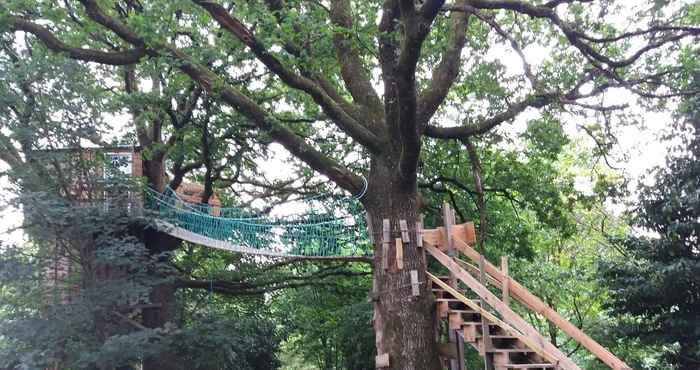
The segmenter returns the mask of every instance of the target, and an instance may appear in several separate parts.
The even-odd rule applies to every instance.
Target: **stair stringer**
[[[430,280],[444,290],[479,314],[486,318],[490,322],[496,324],[510,334],[517,337],[535,352],[553,363],[559,362],[559,359],[554,355],[548,352],[539,344],[523,334],[518,330],[502,320],[490,312],[484,309],[479,305],[465,296],[456,289],[450,286],[432,274],[428,272],[427,275]]]
[[[479,296],[482,300],[488,304],[502,316],[507,321],[531,341],[555,358],[558,365],[562,370],[581,370],[572,360],[547,340],[533,327],[485,287],[465,270],[458,265],[453,259],[441,251],[429,240],[423,239],[424,245],[426,250],[453,274]]]

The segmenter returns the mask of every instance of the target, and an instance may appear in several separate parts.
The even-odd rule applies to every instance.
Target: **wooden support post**
[[[405,243],[410,243],[410,239],[408,231],[407,221],[405,220],[400,220],[399,223],[401,234],[401,238],[404,244]]]
[[[419,296],[420,294],[420,287],[418,279],[418,271],[416,270],[412,270],[410,271],[410,275],[412,290],[412,296]]]
[[[510,297],[510,279],[508,269],[509,271],[508,262],[508,256],[501,256],[501,270],[504,276],[504,279],[502,285],[502,301],[507,305],[509,305]]]
[[[455,258],[457,254],[454,248],[453,235],[454,215],[448,203],[443,203],[443,221],[445,233],[445,242],[448,256]],[[449,324],[449,316],[448,319],[448,338],[450,347],[454,348],[457,355],[461,352],[458,347],[459,343],[457,334],[458,330],[453,330]],[[460,362],[456,356],[449,359],[450,370],[460,370]],[[457,278],[455,274],[451,272],[450,275],[450,286],[457,288]]]
[[[390,234],[390,223],[389,219],[383,219],[383,225],[382,233],[383,237],[382,242],[382,270],[388,270],[388,258],[389,254]]]
[[[484,357],[485,367],[486,370],[494,370],[493,357],[489,355],[493,347],[492,340],[490,336],[490,323],[484,315],[481,315],[482,331],[482,346],[481,350]],[[484,256],[480,254],[479,267],[479,279],[481,284],[485,286],[486,277],[485,270],[485,263]],[[483,300],[480,300],[480,304],[483,310],[487,308]]]
[[[452,338],[453,336],[456,349],[455,364],[455,368],[459,370],[464,370],[464,355],[463,357],[464,341],[461,332],[463,321],[462,316],[460,312],[452,312],[448,314],[448,329]]]
[[[454,257],[454,251],[452,229],[453,224],[452,220],[452,216],[451,209],[448,203],[443,203],[443,221],[445,233],[445,240],[447,253],[449,257]]]
[[[452,231],[454,223],[454,216],[450,207],[448,203],[443,203],[443,219],[445,235],[445,241],[446,245],[447,255],[453,258],[457,256],[455,252],[454,246],[453,235]],[[450,286],[457,288],[457,279],[455,274],[450,273]]]
[[[457,348],[458,352],[457,356],[458,364],[460,370],[466,370],[466,368],[464,356],[464,338],[461,334],[461,333],[460,329],[456,331],[457,335]]]
[[[404,266],[403,253],[403,243],[401,238],[396,238],[395,241],[395,246],[396,250],[395,253],[397,269],[402,270]]]

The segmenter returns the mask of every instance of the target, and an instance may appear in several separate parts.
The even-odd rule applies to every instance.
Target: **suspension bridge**
[[[302,211],[290,216],[272,216],[234,207],[223,207],[187,202],[170,188],[161,193],[149,189],[145,191],[144,205],[155,213],[158,227],[169,234],[185,241],[218,249],[242,253],[272,256],[316,258],[333,257],[369,257],[372,253],[372,246],[369,239],[363,210],[357,199],[350,197],[340,197],[328,194],[302,200],[296,208]]]

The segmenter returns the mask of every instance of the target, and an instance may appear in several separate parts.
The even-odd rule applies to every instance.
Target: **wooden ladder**
[[[449,276],[436,276],[427,272],[428,281],[435,298],[436,312],[440,326],[436,328],[436,336],[441,329],[447,332],[448,343],[440,344],[441,357],[445,366],[451,370],[464,370],[463,357],[464,347],[474,347],[484,359],[488,370],[529,369],[581,370],[570,358],[550,342],[510,307],[509,301],[511,297],[525,307],[543,316],[580,344],[613,370],[631,370],[631,368],[564,318],[503,271],[490,263],[472,247],[475,237],[473,223],[454,225],[448,209],[445,216],[445,226],[434,229],[422,229],[422,245],[426,252],[449,271]],[[503,293],[502,299],[491,292],[486,285],[500,289]],[[460,259],[460,253],[473,263]],[[466,289],[459,288],[461,283]]]

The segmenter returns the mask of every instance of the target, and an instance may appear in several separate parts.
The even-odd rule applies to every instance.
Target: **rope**
[[[172,189],[167,189],[163,194],[148,188],[145,192],[144,204],[155,212],[158,219],[174,229],[171,234],[185,240],[202,243],[211,247],[248,253],[283,256],[367,256],[371,254],[372,248],[367,235],[364,215],[357,197],[341,198],[327,196],[310,198],[303,202],[305,212],[290,216],[274,216],[260,215],[243,209],[232,207],[213,207],[209,205],[189,203],[180,198]],[[362,195],[366,193],[366,185]]]

